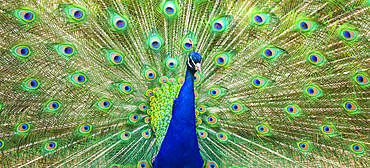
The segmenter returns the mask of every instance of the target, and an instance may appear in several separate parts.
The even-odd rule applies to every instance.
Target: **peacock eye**
[[[70,45],[58,45],[56,46],[58,53],[59,53],[63,56],[68,58],[72,56],[73,54],[74,56],[74,48]]]
[[[312,30],[313,26],[313,23],[309,21],[303,20],[305,21],[300,21],[299,24],[300,31],[301,30],[306,32]]]
[[[216,98],[220,97],[222,93],[220,89],[215,87],[214,87],[210,88],[210,89],[208,93],[210,97],[211,95],[212,98]]]
[[[48,151],[52,151],[56,149],[57,147],[57,143],[54,141],[49,141],[51,142],[47,142],[44,147],[44,149]]]
[[[140,168],[149,168],[149,163],[146,161],[140,161],[139,163],[138,161],[137,167]]]
[[[323,64],[324,60],[324,58],[321,54],[315,53],[313,53],[309,55],[308,58],[309,62],[315,65],[319,65]]]
[[[318,97],[322,95],[322,91],[316,86],[308,86],[307,88],[306,86],[305,92],[308,96],[313,97]]]
[[[218,167],[217,163],[212,161],[208,161],[206,166],[208,167],[206,168],[218,168]]]
[[[145,131],[142,131],[142,137],[146,139],[149,139],[151,137],[151,133],[147,130],[143,130]]]
[[[258,25],[262,25],[266,23],[267,21],[268,16],[265,14],[258,13],[254,15],[253,18],[253,22]]]
[[[156,77],[156,73],[153,71],[155,70],[149,69],[145,71],[145,76],[147,80],[151,81],[155,79]]]
[[[18,123],[17,132],[20,133],[27,133],[30,129],[30,125],[27,123],[20,123],[19,125]]]
[[[218,66],[223,67],[227,65],[229,61],[229,58],[227,54],[218,54],[220,55],[216,55],[215,60],[215,64]]]
[[[209,115],[207,118],[207,123],[211,125],[212,125],[216,124],[218,120],[215,115]]]
[[[259,125],[258,125],[255,127],[258,133],[262,135],[265,135],[269,133],[270,131],[269,127],[267,125],[261,124]]]
[[[111,108],[112,104],[110,100],[105,98],[104,98],[98,101],[98,107],[103,110],[107,110]]]
[[[266,84],[266,82],[264,78],[262,77],[256,77],[252,79],[252,85],[256,88],[261,88],[265,86]]]
[[[221,142],[226,142],[228,139],[228,137],[225,133],[221,132],[219,133],[217,133],[217,139]]]
[[[31,11],[27,10],[19,10],[17,14],[18,18],[19,18],[23,21],[27,22],[31,22],[35,20],[35,13]]]
[[[321,130],[324,134],[329,135],[333,135],[335,132],[332,126],[328,125],[323,125],[322,127],[321,125]]]
[[[217,33],[222,32],[224,32],[226,29],[226,23],[225,19],[221,18],[222,19],[218,19],[212,22],[212,27],[213,31]]]
[[[13,52],[15,55],[21,58],[26,58],[30,56],[31,55],[31,51],[29,47],[27,46],[19,46],[15,48]]]
[[[79,21],[85,18],[85,13],[82,9],[78,8],[70,8],[69,11],[69,15],[73,20],[78,21]]]
[[[146,103],[142,103],[139,105],[139,109],[142,111],[146,111],[147,109],[148,108]]]
[[[127,23],[126,19],[118,15],[114,15],[112,18],[113,27],[118,30],[123,30],[127,27]]]
[[[168,77],[167,76],[163,76],[159,78],[159,82],[162,83],[162,84],[167,82],[168,81]]]
[[[358,154],[362,154],[364,152],[364,148],[361,144],[357,143],[355,143],[351,145],[351,149],[354,153]]]
[[[140,117],[138,114],[134,113],[133,112],[130,116],[129,114],[129,120],[133,123],[135,123],[139,121]]]
[[[93,127],[89,124],[81,124],[79,130],[80,133],[83,134],[87,134],[91,132],[92,128]]]
[[[29,78],[25,80],[24,84],[24,88],[28,90],[36,90],[39,86],[40,85],[37,79],[33,78]]]
[[[359,73],[354,76],[354,80],[358,85],[363,86],[369,86],[370,82],[368,81],[370,81],[368,76],[367,75],[362,73]]]
[[[356,32],[352,30],[348,29],[343,29],[341,32],[341,34],[342,38],[348,41],[351,41],[355,39],[356,37]]]
[[[177,11],[176,5],[172,2],[168,2],[163,6],[163,10],[165,14],[167,17],[171,17],[174,16]]]
[[[183,50],[185,51],[189,51],[193,49],[193,40],[189,38],[188,38],[184,40],[183,39],[182,46]]]
[[[298,148],[302,151],[308,151],[309,149],[309,144],[306,142],[302,141],[298,143]]]
[[[131,132],[125,131],[123,132],[122,133],[120,137],[122,141],[123,139],[125,141],[130,139],[131,137]]]
[[[292,104],[293,105],[289,105],[285,107],[285,111],[291,116],[295,116],[299,115],[300,111],[301,111],[298,105]]]
[[[47,103],[46,108],[47,106],[47,111],[50,112],[54,112],[59,110],[61,105],[58,101],[51,101]]]
[[[131,84],[127,83],[123,83],[119,85],[121,86],[119,87],[121,92],[127,94],[131,93],[133,91],[132,88]]]

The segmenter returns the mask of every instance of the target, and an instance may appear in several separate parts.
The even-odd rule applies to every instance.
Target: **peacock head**
[[[187,63],[188,68],[190,68],[190,69],[199,71],[200,74],[201,72],[201,66],[202,58],[200,54],[196,52],[191,52],[189,55]]]

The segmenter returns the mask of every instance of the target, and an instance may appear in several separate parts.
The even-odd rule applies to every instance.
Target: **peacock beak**
[[[195,65],[195,69],[200,73],[201,73],[201,63],[196,63]]]

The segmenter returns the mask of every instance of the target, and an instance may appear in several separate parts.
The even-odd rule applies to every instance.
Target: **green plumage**
[[[122,167],[130,165],[137,167],[151,167],[153,157],[157,155],[170,122],[173,103],[183,83],[189,52],[196,51],[202,55],[202,72],[195,74],[196,117],[199,149],[207,167],[370,167],[370,126],[369,122],[370,90],[370,21],[370,1],[364,0],[292,0],[288,1],[200,0],[174,1],[140,0],[107,1],[103,0],[39,1],[0,0],[0,167]]]

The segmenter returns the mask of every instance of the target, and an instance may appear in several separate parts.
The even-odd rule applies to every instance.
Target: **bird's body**
[[[95,0],[46,1],[24,0],[0,0],[0,167],[130,167],[147,168],[184,167],[188,168],[261,167],[369,167],[370,123],[369,117],[370,95],[370,39],[369,20],[370,2],[366,0],[285,0],[281,1],[269,0],[163,0],[123,0],[119,1]]]

